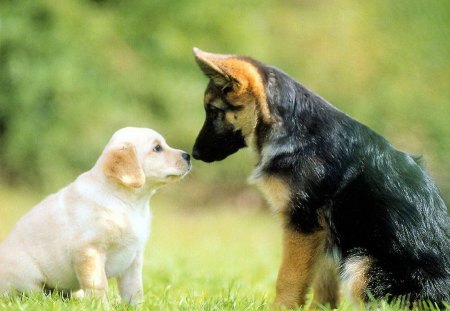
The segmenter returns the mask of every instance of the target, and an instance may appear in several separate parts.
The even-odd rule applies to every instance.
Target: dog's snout
[[[194,158],[195,159],[199,159],[200,157],[200,153],[195,147],[192,152],[192,154]]]
[[[190,162],[190,155],[187,153],[182,153],[182,158],[186,160],[188,162]]]

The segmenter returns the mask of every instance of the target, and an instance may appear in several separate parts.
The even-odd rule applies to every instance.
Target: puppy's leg
[[[321,305],[330,304],[331,309],[337,308],[339,301],[339,278],[337,269],[336,264],[333,258],[328,255],[324,255],[320,260],[315,270],[315,274],[313,282],[313,300],[311,305],[311,309],[315,309]]]
[[[10,295],[18,293],[23,293],[40,292],[44,288],[45,278],[38,265],[30,255],[22,249],[18,250],[11,247],[9,250],[0,250],[0,295]]]
[[[366,292],[369,280],[369,272],[372,267],[372,261],[371,257],[367,256],[355,256],[345,259],[345,260],[341,274],[342,280],[342,287],[341,294],[347,301],[355,306],[361,304],[364,300],[366,296]]]
[[[276,296],[274,306],[294,307],[305,304],[305,297],[313,275],[313,271],[317,257],[323,250],[323,242],[326,234],[322,231],[307,234],[301,233],[290,228],[285,228],[283,235],[283,250],[282,261],[278,276],[276,287]]]
[[[74,298],[79,299],[84,298],[84,291],[81,289],[78,290],[71,293],[71,297]]]
[[[96,249],[91,247],[88,247],[77,253],[74,259],[74,267],[76,275],[80,284],[80,287],[83,292],[83,295],[96,297],[99,298],[105,298],[105,293],[108,287],[107,277],[105,271],[105,256]]]
[[[142,274],[143,258],[143,254],[141,253],[136,256],[136,257],[129,268],[119,277],[117,278],[120,294],[123,301],[127,302],[132,305],[136,305],[143,302],[143,295]]]

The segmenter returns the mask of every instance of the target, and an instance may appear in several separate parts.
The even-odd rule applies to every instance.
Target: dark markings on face
[[[240,149],[247,146],[240,130],[236,130],[232,124],[226,120],[226,113],[229,111],[238,111],[242,109],[240,106],[232,104],[226,100],[225,92],[229,91],[226,86],[221,89],[212,82],[210,82],[205,93],[205,108],[206,118],[203,126],[194,144],[193,153],[194,158],[200,160],[207,162],[219,161],[236,152]]]

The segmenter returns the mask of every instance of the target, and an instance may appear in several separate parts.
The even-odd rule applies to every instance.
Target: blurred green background
[[[111,0],[6,1],[0,1],[0,187],[7,189],[26,189],[36,193],[55,191],[92,166],[114,130],[126,126],[151,127],[163,134],[170,145],[189,151],[203,122],[202,96],[207,82],[193,60],[192,47],[197,46],[210,52],[245,54],[279,67],[347,113],[381,133],[401,150],[424,155],[426,165],[449,203],[450,193],[450,1],[390,0],[368,1],[346,0],[287,1],[131,0],[127,1]],[[192,174],[183,182],[166,190],[163,196],[182,207],[229,205],[257,208],[264,204],[255,189],[244,185],[255,161],[249,150],[237,154],[220,163],[210,164],[195,162]]]

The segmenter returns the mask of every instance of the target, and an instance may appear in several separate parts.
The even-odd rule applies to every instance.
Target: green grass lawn
[[[161,201],[164,194],[157,194],[152,203],[152,210],[154,215],[152,233],[146,249],[144,272],[145,303],[139,309],[146,310],[268,310],[274,297],[275,282],[281,253],[280,243],[281,233],[278,219],[268,211],[260,210],[244,211],[235,207],[214,209],[200,208],[191,211],[170,206]],[[121,310],[130,310],[134,309],[119,303],[118,291],[113,280],[108,293],[109,308],[94,300],[65,300],[59,297],[38,294],[26,297],[0,298],[0,310],[94,310],[98,309]],[[41,198],[23,191],[8,191],[0,189],[0,241],[4,238],[15,222],[22,215]],[[401,310],[398,306],[380,303],[366,308],[381,310]],[[354,310],[349,305],[343,303],[338,310]]]

